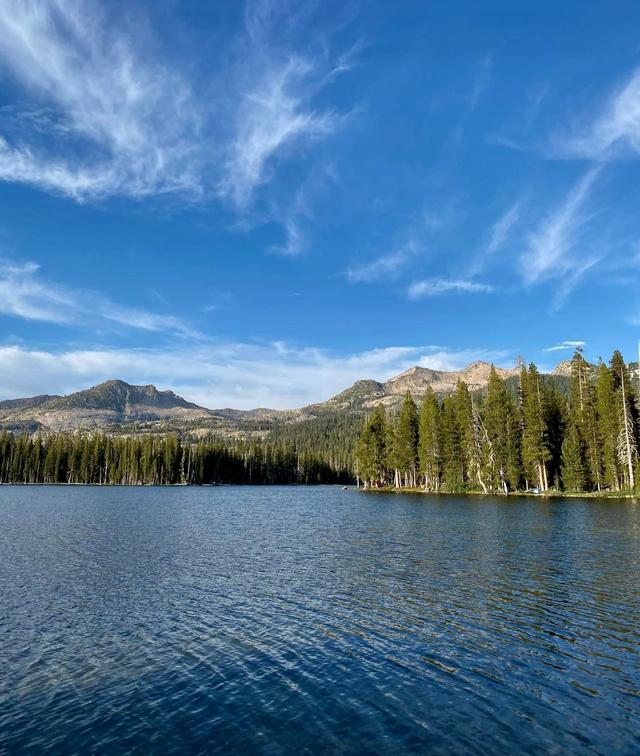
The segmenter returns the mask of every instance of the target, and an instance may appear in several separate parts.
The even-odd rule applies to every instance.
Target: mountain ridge
[[[160,391],[153,385],[136,386],[117,379],[110,379],[95,386],[64,396],[52,396],[45,399],[46,395],[23,399],[10,400],[0,403],[0,426],[14,430],[49,431],[89,429],[100,429],[149,421],[156,422],[181,420],[182,424],[202,418],[213,418],[213,412],[186,400],[171,391]]]
[[[184,399],[170,390],[160,391],[152,384],[142,385],[133,385],[119,379],[110,379],[94,386],[65,396],[55,397],[48,403],[51,407],[68,409],[90,407],[97,409],[112,408],[118,411],[127,413],[127,407],[134,405],[169,408],[175,406],[187,409],[206,409]]]
[[[264,408],[241,410],[231,408],[210,409],[189,401],[170,390],[159,390],[152,384],[134,385],[118,379],[111,379],[65,396],[49,395],[0,401],[0,427],[16,430],[54,432],[64,430],[93,430],[156,432],[168,430],[196,432],[231,431],[249,423],[292,422],[308,420],[331,412],[364,413],[380,403],[392,411],[398,407],[407,391],[419,399],[431,387],[438,395],[452,392],[459,380],[464,380],[472,391],[481,390],[486,386],[492,365],[480,359],[459,370],[447,371],[416,365],[383,382],[370,379],[362,379],[325,401],[293,409],[279,410]],[[506,379],[517,376],[518,368],[496,368],[497,374]]]

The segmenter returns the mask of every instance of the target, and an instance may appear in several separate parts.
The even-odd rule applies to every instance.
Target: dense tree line
[[[266,484],[345,483],[357,476],[368,487],[422,488],[428,491],[508,492],[533,488],[543,491],[551,488],[575,491],[633,490],[640,486],[638,405],[630,371],[618,351],[607,364],[590,365],[578,350],[572,359],[570,379],[540,375],[535,365],[522,367],[519,378],[502,379],[492,369],[485,392],[472,392],[461,381],[451,396],[439,397],[429,390],[418,407],[411,394],[406,396],[399,413],[390,417],[380,405],[364,422],[358,412],[332,413],[295,423],[270,424],[268,428],[238,433],[238,437],[180,438],[176,433],[128,435],[93,433],[30,434],[0,433],[0,483],[188,484],[245,483]]]
[[[227,441],[212,438],[195,442],[181,441],[174,433],[160,436],[117,437],[101,434],[64,433],[46,436],[16,435],[6,431],[0,433],[0,483],[78,483],[135,485],[140,484],[299,484],[347,482],[350,474],[334,469],[307,449],[301,450],[290,442],[254,439]]]
[[[578,349],[572,359],[568,395],[559,391],[556,383],[539,373],[535,365],[522,366],[515,397],[492,367],[486,391],[481,397],[472,396],[464,382],[458,383],[454,393],[441,400],[429,389],[419,408],[411,395],[407,393],[398,417],[388,417],[382,404],[366,420],[357,444],[355,465],[357,474],[366,487],[421,487],[428,491],[502,493],[533,488],[542,492],[552,488],[573,491],[634,490],[640,478],[638,451],[640,439],[638,406],[629,370],[618,350],[607,365],[601,361],[597,366],[588,364]]]
[[[295,446],[299,453],[306,453],[321,461],[344,478],[353,478],[354,460],[354,452],[362,424],[364,413],[342,412],[332,412],[294,423],[284,423],[274,424],[267,437],[268,442]]]

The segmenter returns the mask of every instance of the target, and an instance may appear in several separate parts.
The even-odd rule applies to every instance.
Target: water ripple
[[[640,752],[640,509],[635,502],[496,500],[363,495],[334,488],[240,488],[168,489],[4,487],[0,489],[0,649],[0,752],[88,753],[372,753],[574,753],[631,754]]]

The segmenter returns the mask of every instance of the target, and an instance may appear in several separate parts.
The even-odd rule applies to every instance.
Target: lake
[[[333,487],[108,488],[0,486],[0,752],[101,753],[477,753],[580,753],[633,754],[640,752],[640,504],[633,501],[507,499],[365,494]]]

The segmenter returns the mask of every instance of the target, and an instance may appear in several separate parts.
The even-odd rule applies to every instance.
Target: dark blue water
[[[0,487],[0,751],[65,753],[403,753],[640,753],[640,505],[633,502],[495,500],[359,494],[334,488],[239,488],[165,489]]]

